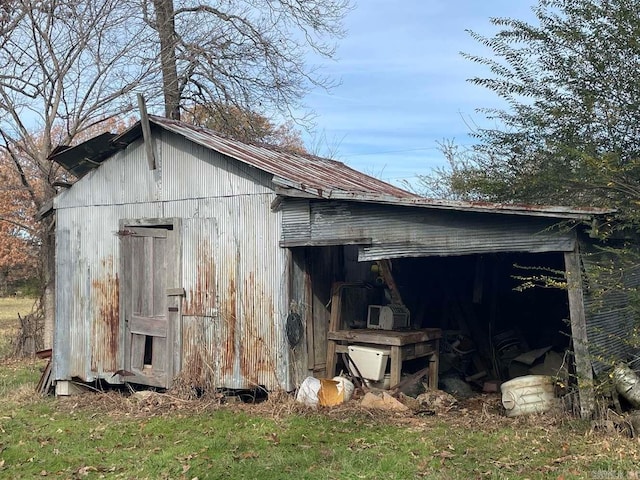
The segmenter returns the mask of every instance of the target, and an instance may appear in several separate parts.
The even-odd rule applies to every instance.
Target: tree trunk
[[[44,324],[42,344],[44,349],[48,349],[53,347],[53,342],[55,322],[55,228],[49,229],[43,226],[41,255],[42,261],[42,307],[44,318]]]
[[[163,81],[163,90],[165,106],[165,114],[167,118],[171,118],[176,120],[180,120],[180,92],[177,73],[176,48],[176,43],[173,0],[153,0],[156,16],[156,26],[159,36],[161,51],[161,65]]]

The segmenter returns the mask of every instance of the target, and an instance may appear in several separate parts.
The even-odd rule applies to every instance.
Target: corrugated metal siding
[[[259,385],[289,387],[288,356],[283,327],[288,311],[286,296],[288,281],[286,273],[286,252],[277,246],[280,227],[279,214],[269,212],[273,194],[235,197],[202,199],[196,209],[203,218],[188,218],[183,221],[183,280],[186,296],[183,306],[184,319],[183,342],[183,371],[190,380],[217,387],[236,388],[249,388]]]
[[[122,328],[118,314],[119,223],[121,219],[182,218],[181,230],[182,284],[169,286],[185,288],[183,336],[183,372],[199,371],[199,380],[227,388],[249,388],[256,385],[292,389],[288,349],[283,326],[288,312],[288,278],[286,251],[278,247],[282,213],[270,211],[275,194],[264,185],[270,176],[248,166],[235,163],[169,132],[165,132],[158,145],[160,170],[149,172],[141,144],[137,142],[107,161],[56,199],[58,239],[58,287],[57,313],[54,379],[80,378],[88,382],[100,376],[111,379],[111,373],[123,365]]]
[[[167,131],[162,131],[163,159],[164,166],[163,181],[164,188],[162,200],[169,201],[215,197],[223,197],[240,195],[271,194],[271,175],[236,161],[216,152],[194,143],[183,137]],[[216,170],[211,170],[214,165]]]
[[[303,199],[287,199],[282,205],[282,240],[293,239],[306,240],[311,238],[311,228],[309,200]]]
[[[104,163],[97,169],[88,174],[70,189],[59,194],[54,201],[55,208],[126,204],[131,204],[161,200],[161,190],[162,184],[160,176],[162,171],[162,162],[158,162],[160,167],[154,171],[149,171],[142,141],[136,141],[125,150],[118,153]],[[159,146],[158,151],[163,151]]]
[[[143,144],[139,141],[134,142],[127,149],[116,154],[69,189],[56,197],[55,202],[56,208],[66,208],[78,206],[128,204],[133,204],[154,201],[167,201],[204,198],[214,195],[219,197],[228,196],[273,193],[267,186],[270,181],[271,176],[254,168],[231,160],[216,152],[206,149],[170,132],[165,132],[155,141],[157,156],[157,170],[149,171]]]
[[[161,204],[140,204],[127,206],[109,206],[62,209],[57,212],[56,273],[56,324],[54,337],[55,369],[56,380],[77,377],[90,382],[96,377],[121,368],[118,265],[119,259],[117,230],[119,219],[135,215],[139,218],[156,218],[161,211]]]
[[[345,241],[361,238],[371,239],[371,245],[360,247],[359,261],[365,261],[378,259],[434,255],[456,255],[521,251],[526,252],[571,251],[575,243],[573,231],[562,231],[552,226],[557,222],[553,219],[516,217],[492,214],[427,210],[418,208],[344,202],[311,202],[308,234],[304,222],[304,212],[297,201],[290,207],[287,199],[283,208],[285,212],[282,241]]]
[[[606,265],[606,255],[592,251],[582,255],[584,266],[587,274],[584,292],[584,301],[587,332],[590,353],[594,370],[598,374],[608,371],[614,362],[621,361],[627,361],[637,355],[638,349],[634,339],[637,334],[638,324],[637,313],[630,305],[630,295],[635,295],[640,287],[640,264],[623,271],[616,271],[616,282],[622,280],[614,289],[610,283],[605,284],[605,291],[598,289],[589,288],[589,284],[597,280],[595,276],[603,274],[598,272],[598,266]]]

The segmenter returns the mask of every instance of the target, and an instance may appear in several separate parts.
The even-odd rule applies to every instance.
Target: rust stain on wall
[[[92,302],[96,313],[92,323],[91,350],[91,371],[96,372],[115,372],[118,368],[118,354],[120,329],[119,306],[119,278],[113,267],[113,261],[111,257],[102,261],[102,270],[106,272],[103,278],[92,280]]]
[[[222,306],[222,319],[226,328],[222,331],[227,331],[225,336],[222,369],[223,374],[233,374],[236,351],[237,317],[237,270],[240,264],[240,254],[237,250],[235,257],[235,261],[229,262],[229,267],[227,275],[228,285],[225,294],[225,300]]]
[[[186,292],[186,297],[183,308],[184,315],[189,315],[200,316],[211,315],[216,306],[216,267],[209,242],[205,242],[198,246],[195,287]]]
[[[244,315],[242,320],[243,331],[241,347],[241,372],[244,378],[255,386],[269,383],[267,379],[276,379],[276,369],[274,360],[277,354],[277,348],[275,336],[275,315],[272,298],[265,294],[264,288],[256,283],[254,273],[250,272],[244,283],[243,309]]]
[[[183,329],[183,362],[182,369],[180,373],[180,380],[189,385],[196,386],[203,386],[204,376],[204,363],[202,357],[202,352],[206,347],[204,344],[204,340],[200,334],[198,322],[194,322],[192,318],[184,322]]]

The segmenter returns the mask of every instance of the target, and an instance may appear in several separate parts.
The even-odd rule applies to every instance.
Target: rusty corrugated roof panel
[[[210,148],[235,159],[282,178],[313,190],[319,196],[324,197],[323,192],[337,191],[366,193],[397,198],[420,198],[416,195],[353,169],[340,162],[311,155],[294,153],[271,146],[245,143],[224,137],[208,129],[156,116],[150,116],[151,122],[175,133],[183,136],[205,147]]]
[[[276,187],[276,192],[285,196],[306,196],[326,199],[347,200],[440,209],[586,220],[596,215],[602,215],[616,212],[608,208],[532,205],[470,201],[457,201],[426,198],[407,191],[353,169],[340,162],[307,154],[294,153],[268,145],[250,144],[228,138],[208,129],[157,116],[150,116],[151,123],[220,153],[273,175],[273,182]],[[81,177],[87,169],[97,168],[106,155],[125,147],[143,134],[139,122],[115,138],[99,136],[86,142],[90,148],[80,145],[50,157],[67,168],[82,168]],[[90,143],[98,140],[101,146],[106,141],[111,147],[97,149]]]

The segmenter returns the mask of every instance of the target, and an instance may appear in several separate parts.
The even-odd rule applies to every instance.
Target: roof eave
[[[577,209],[560,206],[536,206],[509,204],[503,204],[483,202],[470,202],[429,199],[425,197],[405,198],[400,198],[387,195],[337,190],[321,190],[314,188],[279,177],[274,176],[273,182],[276,186],[276,193],[283,196],[309,198],[315,198],[329,200],[342,200],[364,202],[444,210],[449,210],[529,216],[543,217],[581,221],[590,221],[593,217],[615,213],[615,209],[593,208]]]

